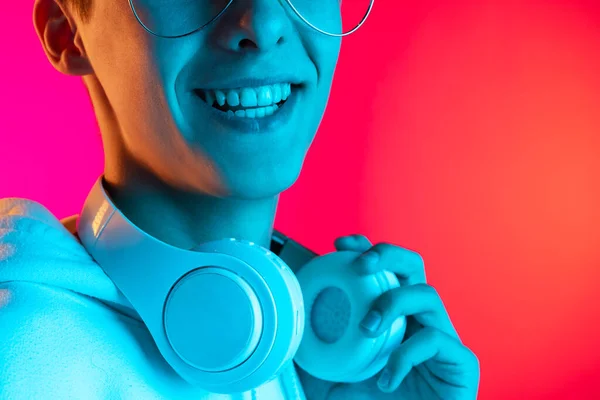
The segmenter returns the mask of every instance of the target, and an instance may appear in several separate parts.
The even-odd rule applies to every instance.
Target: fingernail
[[[384,369],[381,373],[379,378],[378,381],[378,385],[381,389],[385,389],[388,387],[390,379],[390,373],[388,369]]]
[[[369,263],[376,263],[379,259],[379,254],[373,251],[369,251],[360,256],[362,257],[361,258]]]
[[[382,316],[381,313],[375,310],[370,310],[367,314],[362,320],[360,325],[365,329],[370,332],[375,332],[379,326],[382,320]]]

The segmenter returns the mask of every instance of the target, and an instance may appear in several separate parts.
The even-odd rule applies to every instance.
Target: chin
[[[288,189],[297,181],[301,171],[302,163],[293,166],[289,165],[269,166],[251,170],[240,171],[236,174],[228,174],[226,181],[229,182],[225,187],[229,197],[241,199],[262,199],[276,196]]]

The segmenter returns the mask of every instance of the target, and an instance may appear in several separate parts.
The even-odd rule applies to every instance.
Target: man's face
[[[186,190],[245,198],[254,198],[273,195],[287,189],[296,179],[325,109],[340,46],[340,39],[326,36],[312,30],[298,18],[283,0],[235,0],[220,18],[196,33],[181,38],[169,39],[151,35],[138,23],[127,0],[95,0],[90,21],[78,27],[95,76],[114,111],[121,132],[118,142],[132,158],[163,180]],[[169,4],[190,4],[191,0],[134,0],[139,7]],[[338,24],[340,17],[338,8],[329,7],[325,18]],[[152,17],[179,18],[185,23],[186,12],[175,11]],[[319,0],[333,3],[339,0]]]

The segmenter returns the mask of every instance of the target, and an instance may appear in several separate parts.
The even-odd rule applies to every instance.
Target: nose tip
[[[267,51],[285,42],[290,23],[288,15],[280,2],[272,0],[250,0],[246,1],[240,1],[240,17],[230,19],[227,23],[227,33],[221,36],[222,46],[229,50],[238,51],[245,51],[252,50]],[[238,10],[232,10],[234,13]]]
[[[275,40],[270,40],[268,38],[261,40],[261,38],[244,38],[240,40],[236,47],[240,50],[248,50],[253,49],[268,50],[271,48],[281,44],[284,42],[283,35]]]

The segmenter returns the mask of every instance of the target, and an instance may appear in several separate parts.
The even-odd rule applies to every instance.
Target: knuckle
[[[426,274],[425,267],[425,263],[423,258],[419,253],[413,252],[415,261],[414,262],[414,268],[415,272],[416,272],[423,275],[424,277]]]
[[[336,242],[339,244],[348,245],[352,242],[352,236],[342,236],[338,238],[337,238]]]
[[[379,252],[384,252],[382,253],[388,252],[391,248],[395,247],[395,246],[387,242],[377,242],[373,247],[373,249]]]
[[[479,371],[480,371],[480,361],[478,357],[471,349],[467,348],[474,370]]]
[[[355,234],[350,237],[354,240],[362,245],[369,246],[371,246],[371,243],[368,237],[362,234]]]
[[[424,329],[423,327],[423,335],[426,339],[432,343],[437,344],[439,344],[443,339],[443,333],[437,329],[429,327],[425,327]]]
[[[348,235],[343,235],[338,237],[336,240],[336,241],[346,243],[349,241],[353,241],[359,239],[363,235],[355,234],[346,234]]]
[[[373,307],[379,311],[383,314],[383,318],[387,321],[391,321],[398,316],[402,314],[403,310],[404,303],[401,292],[396,290],[389,290],[378,297],[374,303]]]
[[[427,301],[430,305],[434,307],[438,307],[443,306],[443,302],[438,290],[434,287],[428,284],[420,284],[420,289],[426,297]]]
[[[348,237],[346,236],[342,236],[337,238],[334,240],[334,246],[338,247],[342,246],[342,247],[346,245],[348,240]]]
[[[381,294],[377,300],[377,302],[381,307],[386,309],[395,308],[399,301],[400,292],[396,289],[392,289]]]
[[[415,259],[420,266],[424,267],[425,262],[423,257],[420,253],[416,252],[413,251],[413,252]]]
[[[440,296],[438,290],[433,286],[429,284],[421,284],[423,285],[423,289],[426,294],[431,297],[439,298]]]
[[[438,293],[436,289],[432,286],[430,284],[424,283],[417,283],[410,286],[408,286],[415,294],[428,300],[430,300],[436,297],[438,297]]]
[[[353,264],[353,266],[359,274],[364,275],[371,275],[376,273],[380,271],[382,267],[380,263],[374,263],[370,262],[363,257],[359,256]]]

